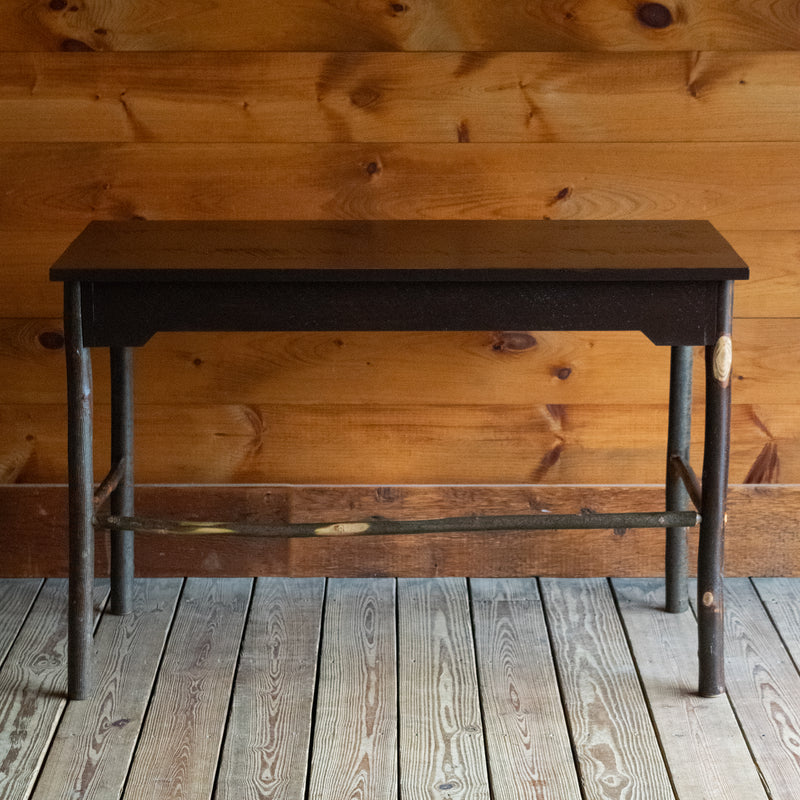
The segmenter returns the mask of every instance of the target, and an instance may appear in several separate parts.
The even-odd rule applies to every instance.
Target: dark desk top
[[[710,223],[703,221],[459,221],[98,221],[90,223],[51,268],[51,280],[125,283],[154,282],[330,282],[549,281],[714,281],[747,279],[748,267]]]

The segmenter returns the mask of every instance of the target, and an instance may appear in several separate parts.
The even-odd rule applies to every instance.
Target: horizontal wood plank
[[[649,576],[664,574],[664,533],[658,530],[620,530],[490,534],[440,534],[423,537],[377,537],[366,543],[360,538],[264,541],[212,536],[190,540],[143,534],[137,537],[137,573],[148,576],[325,575],[347,577],[451,575],[514,577],[534,575],[581,576]],[[140,486],[136,495],[140,513],[168,513],[175,518],[308,521],[335,516],[344,520],[378,515],[400,519],[426,518],[466,513],[570,513],[586,507],[598,511],[645,511],[664,506],[662,487],[558,487],[502,486],[418,487]],[[733,486],[728,502],[726,570],[727,575],[800,575],[800,548],[797,535],[797,512],[800,490],[797,486]],[[66,486],[0,486],[0,529],[15,532],[5,540],[4,576],[66,576]],[[108,574],[109,544],[105,535],[98,536],[97,574]],[[690,535],[690,568],[695,570],[697,530]]]
[[[497,404],[485,405],[335,405],[142,405],[137,411],[137,476],[144,483],[433,483],[542,483],[555,484],[656,483],[664,479],[667,405]],[[731,480],[735,483],[800,483],[800,438],[794,405],[735,405],[732,414]],[[66,475],[66,410],[64,406],[12,406],[0,406],[0,462],[5,482],[44,483],[63,481]],[[108,469],[109,406],[95,406],[96,439],[95,480],[100,481]],[[691,442],[698,461],[702,450],[702,416],[698,412]],[[620,419],[627,425],[626,435],[620,436]]]
[[[0,53],[0,141],[5,142],[480,142],[588,142],[799,141],[800,117],[796,100],[800,84],[800,52],[688,52],[592,53],[517,52],[481,53],[319,53],[315,52],[161,53]]]
[[[141,0],[111,7],[97,0],[90,0],[80,6],[42,5],[28,0],[7,3],[0,18],[0,50],[406,50],[627,50],[790,49],[800,47],[798,11],[792,0],[752,3],[712,0],[674,8],[667,4],[647,4],[644,10],[624,0],[587,0],[577,10],[543,1],[511,0],[498,7],[475,0],[438,0],[428,3],[363,3],[347,0],[333,4],[320,0],[309,0],[299,5],[285,0],[273,2],[266,16],[261,5],[250,0],[237,0],[224,6],[195,4],[186,0],[172,3],[168,10]]]
[[[418,144],[40,144],[9,144],[0,151],[0,170],[5,177],[0,212],[5,227],[26,230],[40,229],[44,217],[56,226],[73,227],[97,219],[262,219],[401,218],[708,219],[719,229],[795,230],[800,206],[800,143],[730,143]]]
[[[143,348],[134,350],[134,380],[137,411],[149,405],[284,405],[391,406],[403,403],[426,405],[607,405],[662,404],[668,399],[669,348],[656,348],[641,332],[466,331],[462,332],[331,332],[158,334]],[[800,318],[750,318],[735,320],[733,337],[735,381],[732,400],[735,405],[793,405],[800,376]],[[63,405],[66,395],[63,325],[60,319],[0,319],[0,404],[28,406]],[[106,351],[98,348],[92,356],[96,403],[105,404],[109,396],[109,359]],[[694,397],[701,404],[705,393],[703,348],[695,348]]]
[[[750,279],[736,285],[735,317],[768,317],[795,318],[800,316],[800,231],[744,231],[726,230],[724,235],[751,268]]]

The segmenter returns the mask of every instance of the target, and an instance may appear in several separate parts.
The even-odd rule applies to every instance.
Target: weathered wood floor
[[[276,798],[358,800],[494,798],[732,800],[797,800],[800,784],[800,581],[784,579],[727,581],[728,697],[701,699],[696,696],[695,629],[691,613],[675,616],[660,612],[661,582],[647,580],[273,579],[139,580],[136,613],[124,619],[97,613],[97,693],[91,702],[65,702],[65,581],[0,580],[0,797],[11,799],[136,798]],[[97,583],[97,611],[106,603],[106,585]]]

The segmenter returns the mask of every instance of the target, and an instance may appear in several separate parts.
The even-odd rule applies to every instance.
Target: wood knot
[[[44,348],[50,350],[61,350],[64,346],[64,334],[60,331],[43,331],[37,337],[40,345]]]
[[[554,368],[553,373],[554,376],[563,381],[568,379],[571,376],[572,370],[570,367],[565,366],[558,368]]]
[[[660,3],[644,3],[638,6],[636,13],[637,18],[642,25],[654,29],[663,29],[669,27],[673,22],[672,12],[664,5]]]
[[[380,92],[372,87],[366,86],[360,86],[351,92],[349,96],[351,104],[359,108],[368,108],[376,103],[380,98]]]
[[[713,358],[713,373],[716,380],[720,383],[724,385],[729,381],[732,364],[732,341],[730,335],[724,335],[719,337],[714,349]]]
[[[503,331],[493,333],[491,347],[494,352],[520,352],[534,348],[538,345],[535,337],[529,333],[521,331]]]
[[[371,161],[367,163],[365,169],[369,176],[378,175],[382,172],[382,168],[381,164],[377,161]]]
[[[61,46],[61,50],[64,52],[94,52],[93,48],[84,42],[76,39],[69,38],[62,41]]]
[[[548,206],[552,206],[558,203],[562,202],[566,200],[571,196],[572,192],[572,187],[564,187],[556,193],[548,203]]]
[[[392,16],[396,16],[404,13],[408,10],[408,6],[405,3],[394,2],[390,4],[390,12]]]
[[[66,0],[50,0],[49,4],[49,8],[54,11],[60,11],[66,8],[68,4]]]

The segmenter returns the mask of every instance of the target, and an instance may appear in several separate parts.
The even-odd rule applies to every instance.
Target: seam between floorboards
[[[252,577],[251,582],[250,593],[241,633],[237,655],[232,677],[224,726],[222,731],[214,776],[209,797],[216,797],[217,793],[220,774],[227,736],[229,732],[238,675],[242,657],[256,591],[257,577]]]
[[[773,800],[773,795],[758,762],[742,723],[740,716],[737,711],[735,704],[728,688],[726,676],[725,685],[725,696],[738,729],[743,740],[760,781],[766,797],[769,800]],[[690,591],[689,606],[689,610],[692,614],[697,622],[697,616],[695,607],[692,602],[692,594]],[[723,633],[723,646],[727,647],[730,637]],[[729,591],[723,577],[723,605],[726,591]],[[752,582],[752,578],[747,578],[748,582],[755,588]],[[763,604],[760,597],[756,589],[756,595],[761,603]],[[726,652],[723,649],[723,659]],[[771,616],[769,618],[772,623]]]
[[[475,668],[478,697],[479,710],[483,740],[483,748],[490,800],[494,800],[495,796],[492,768],[490,760],[487,735],[485,706],[482,687],[483,683],[478,654],[472,586],[472,579],[466,576],[465,581],[468,604],[468,612],[470,617],[471,639]]]
[[[727,678],[726,680],[726,696],[738,728],[755,768],[760,781],[764,789],[765,794],[769,800],[772,800],[773,795],[768,783],[759,764],[743,725],[741,718],[736,709],[736,705],[727,687]],[[764,606],[763,602],[751,578],[747,579],[761,605]],[[767,614],[768,618],[775,629],[777,629],[771,616]],[[723,583],[723,603],[725,588]],[[781,637],[781,643],[783,646],[783,641]],[[692,607],[692,613],[695,613]]]
[[[620,607],[618,596],[612,578],[606,578],[609,589],[627,646],[649,718],[670,785],[671,790],[676,800],[680,800],[672,769],[670,765],[660,731],[656,721],[650,697],[647,691],[634,650],[632,641]],[[679,613],[691,613],[691,604],[687,603],[687,610]],[[654,613],[662,610],[652,607],[649,612]]]
[[[394,664],[395,676],[395,696],[396,742],[395,750],[396,766],[396,800],[401,800],[402,787],[401,764],[401,717],[400,688],[401,684],[400,667],[399,600],[399,581],[397,577],[393,578],[394,586],[394,603],[393,610],[394,614],[395,654]]]
[[[309,728],[308,745],[306,764],[304,799],[309,800],[311,788],[311,768],[314,751],[321,672],[324,639],[325,635],[325,623],[328,598],[329,578],[325,576],[322,601],[319,620],[319,632],[317,640],[316,670],[315,674],[313,695],[311,707],[311,716]]]
[[[34,596],[31,600],[23,618],[19,625],[16,633],[8,645],[5,655],[0,661],[0,670],[4,667],[13,648],[20,636],[24,627],[30,618],[34,606],[41,595],[47,579],[41,577],[39,585]],[[6,580],[14,580],[12,579],[3,579]]]
[[[68,707],[71,702],[67,692],[64,703],[59,712],[53,726],[50,738],[40,757],[36,776],[25,798],[33,797],[41,780],[42,773],[50,755]],[[99,608],[93,622],[92,639],[93,643],[102,618],[107,612],[110,601],[110,590]],[[26,623],[34,604],[39,597],[47,581],[57,579],[46,579],[42,582],[25,618]],[[92,589],[92,593],[96,590],[99,579],[94,579]],[[69,595],[69,586],[67,582],[67,600]],[[93,675],[96,682],[96,673],[93,668]],[[24,622],[17,634],[18,637],[22,629]],[[96,661],[96,655],[93,651],[93,657]]]
[[[160,681],[163,664],[179,611],[185,593],[188,577],[183,577],[181,586],[166,633],[150,690],[148,700],[142,715],[141,723],[138,730],[137,735],[118,797],[123,800],[126,796],[134,761],[140,745],[145,725],[151,709],[158,685]]]

